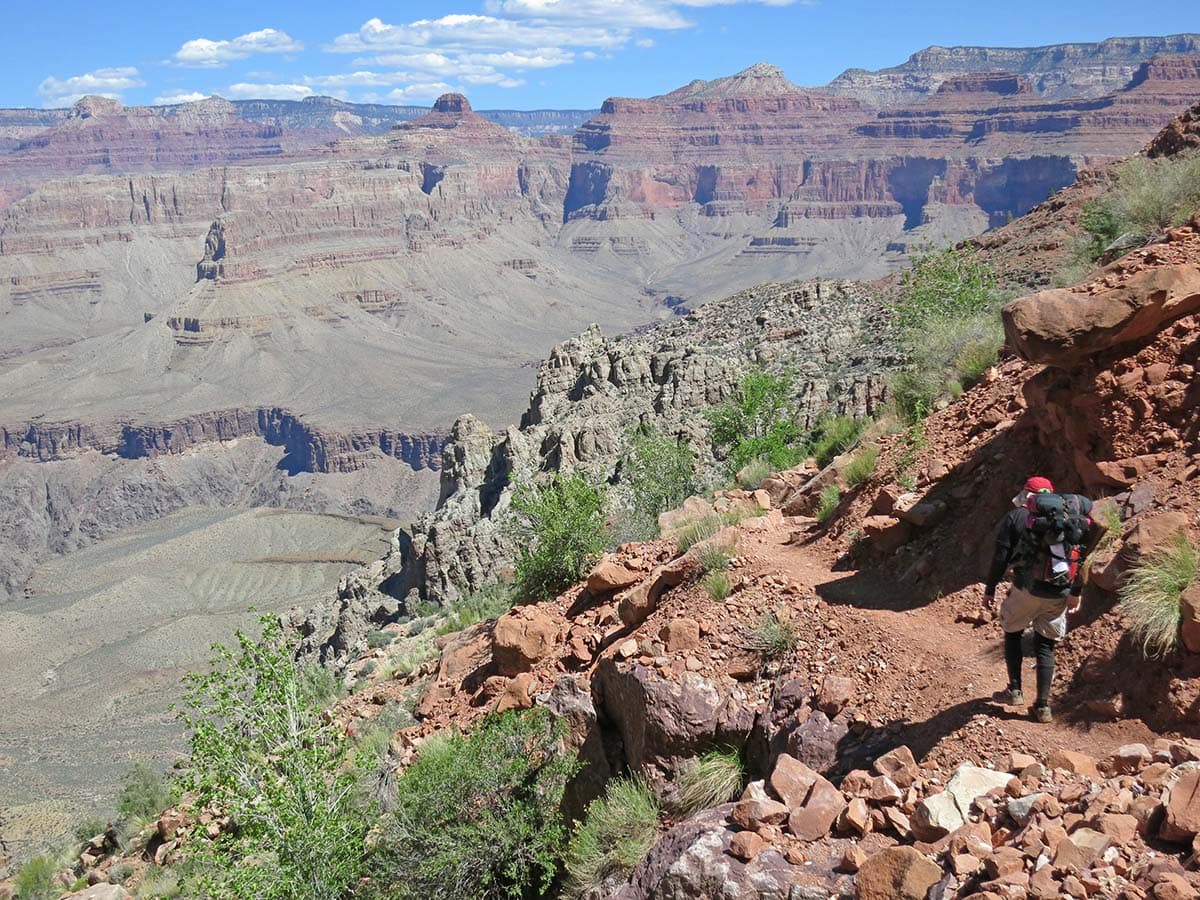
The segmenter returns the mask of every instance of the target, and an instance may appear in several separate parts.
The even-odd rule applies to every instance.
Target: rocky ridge
[[[419,603],[445,604],[492,581],[512,558],[500,525],[513,485],[548,471],[582,471],[599,480],[613,480],[629,431],[642,423],[690,445],[704,473],[715,474],[721,464],[714,460],[703,411],[730,399],[740,377],[754,365],[795,374],[803,427],[810,427],[823,412],[863,416],[875,413],[883,399],[887,374],[899,363],[889,345],[881,301],[871,290],[844,281],[762,286],[706,306],[680,320],[624,337],[606,338],[595,328],[557,347],[539,370],[537,385],[520,425],[499,435],[470,415],[456,421],[442,458],[439,508],[416,522],[396,553],[363,580],[350,575],[338,605],[378,593],[381,583],[413,609]],[[305,628],[307,648],[324,656],[338,656],[357,642],[344,636],[347,630],[364,637],[370,623],[324,610]],[[325,645],[336,636],[336,652]]]
[[[1147,57],[1162,54],[1195,53],[1200,46],[1200,34],[1182,34],[1162,37],[1111,38],[1097,43],[1073,43],[1034,48],[930,47],[913,54],[903,65],[874,71],[850,69],[835,78],[826,88],[832,92],[855,97],[874,107],[917,101],[937,91],[943,82],[960,74],[1001,70],[1024,77],[1039,95],[1052,99],[1101,96],[1124,86]]]

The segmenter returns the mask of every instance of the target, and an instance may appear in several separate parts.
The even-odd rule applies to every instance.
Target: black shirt
[[[1001,522],[997,532],[993,559],[985,583],[988,592],[993,592],[1003,577],[1027,528],[1029,514],[1026,509],[1019,507],[1010,511]],[[1059,596],[1080,596],[1082,589],[1082,565],[1069,588],[1058,589],[1039,582],[1032,585],[1032,592],[1037,595],[1052,597]]]

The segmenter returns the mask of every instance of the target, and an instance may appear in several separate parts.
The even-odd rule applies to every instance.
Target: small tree
[[[564,726],[542,709],[491,716],[470,737],[455,733],[434,738],[424,744],[416,762],[398,780],[394,811],[385,817],[369,863],[372,886],[379,896],[401,900],[491,900],[542,896],[554,880],[566,834],[560,810],[565,787],[579,765],[563,745]]]
[[[123,776],[117,802],[117,812],[122,821],[129,822],[146,821],[154,818],[172,802],[171,792],[166,779],[161,772],[142,762],[137,762],[130,766]]]
[[[557,474],[545,485],[521,484],[514,491],[507,526],[511,538],[518,547],[516,582],[519,592],[527,599],[543,599],[554,595],[582,577],[593,560],[603,551],[605,544],[605,499],[603,491],[580,474],[568,476]]]
[[[898,413],[911,424],[930,411],[939,398],[961,390],[995,361],[1003,344],[1003,331],[998,308],[1003,299],[990,265],[966,249],[951,248],[924,254],[902,278],[900,299],[890,309],[907,365],[891,382],[891,391]]]
[[[359,874],[369,817],[359,801],[360,766],[354,764],[343,732],[320,713],[293,658],[293,649],[277,620],[265,616],[260,640],[237,631],[237,648],[216,647],[211,672],[188,677],[180,719],[191,731],[191,760],[182,777],[184,787],[194,795],[193,810],[214,809],[232,817],[235,827],[214,842],[190,842],[205,896],[278,900],[309,898],[341,898]]]
[[[724,453],[733,474],[758,458],[766,459],[776,471],[789,468],[801,459],[803,451],[797,446],[800,436],[793,404],[793,384],[790,378],[756,370],[740,381],[733,401],[708,412],[714,448]]]
[[[638,430],[631,437],[620,465],[617,498],[621,508],[619,518],[622,540],[652,540],[658,536],[658,518],[662,513],[676,508],[697,491],[694,455],[685,443],[652,431]]]

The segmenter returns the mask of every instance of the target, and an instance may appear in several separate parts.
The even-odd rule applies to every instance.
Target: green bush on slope
[[[562,744],[563,727],[542,709],[491,716],[470,737],[455,733],[430,739],[422,748],[417,761],[398,779],[394,810],[384,817],[368,864],[375,895],[398,900],[466,900],[542,896],[555,876],[566,833],[560,812],[563,791],[579,765]]]
[[[890,308],[900,344],[907,359],[906,367],[891,380],[892,400],[901,418],[910,424],[920,420],[939,400],[972,383],[996,360],[1004,339],[999,310],[1005,298],[989,265],[967,250],[954,248],[926,253],[903,275],[899,300]]]
[[[708,411],[713,447],[725,455],[731,476],[757,460],[764,460],[776,471],[787,469],[803,459],[804,453],[799,444],[800,434],[792,401],[793,387],[791,378],[772,374],[765,371],[756,371],[745,376],[739,383],[733,401]]]
[[[516,585],[523,598],[533,600],[545,599],[553,596],[581,578],[605,546],[605,499],[603,491],[580,474],[568,476],[557,474],[544,485],[521,484],[514,492],[506,528],[518,549],[516,568]]]
[[[685,443],[651,431],[637,430],[629,439],[619,467],[619,480],[614,492],[617,510],[616,542],[653,540],[659,536],[658,517],[664,512],[675,509],[699,489],[695,476],[695,456]]]
[[[1175,156],[1153,160],[1138,156],[1122,164],[1117,171],[1116,184],[1108,193],[1085,204],[1077,223],[1088,234],[1087,254],[1091,260],[1099,259],[1113,244],[1120,242],[1128,248],[1139,245],[1171,226],[1181,224],[1200,209],[1200,153],[1182,153]]]
[[[193,813],[213,807],[230,816],[237,826],[213,842],[199,841],[188,844],[200,895],[218,898],[259,898],[263,900],[340,899],[359,876],[369,812],[360,800],[359,785],[364,770],[353,758],[343,731],[322,713],[293,657],[294,648],[276,619],[265,616],[260,640],[238,631],[236,648],[217,646],[210,673],[188,676],[180,719],[191,731],[191,760],[181,777],[183,788],[191,794]]]

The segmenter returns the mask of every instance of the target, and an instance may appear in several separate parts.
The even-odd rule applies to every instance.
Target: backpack
[[[1089,498],[1074,494],[1039,493],[1030,497],[1025,529],[1017,546],[1014,565],[1014,582],[1024,589],[1036,586],[1051,590],[1066,592],[1075,580],[1084,556],[1091,524],[1090,513],[1093,504]]]

